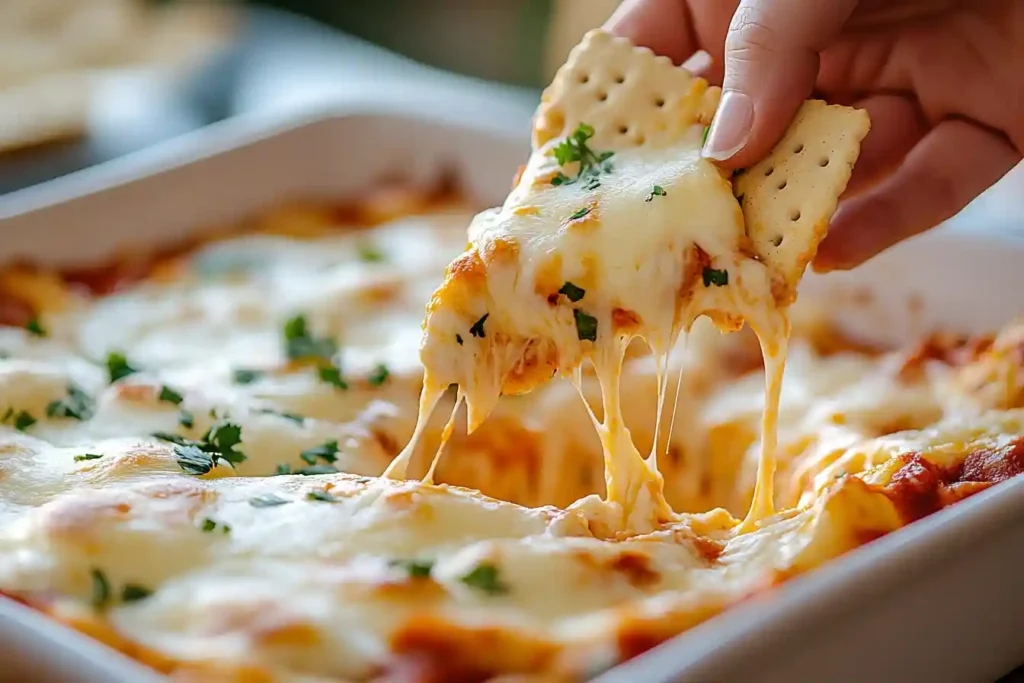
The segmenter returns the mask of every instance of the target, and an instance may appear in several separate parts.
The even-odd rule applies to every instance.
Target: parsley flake
[[[402,569],[407,573],[410,578],[429,578],[435,563],[429,560],[392,560],[389,564],[389,566]]]
[[[375,366],[367,378],[369,384],[374,387],[378,387],[384,384],[390,376],[389,370],[385,364],[381,363]]]
[[[87,454],[77,455],[72,459],[76,462],[80,462],[94,460],[102,458],[104,454],[99,454],[85,453]]]
[[[588,340],[596,343],[598,322],[596,318],[578,309],[573,310],[578,339],[582,341]]]
[[[709,287],[712,285],[719,286],[726,286],[728,283],[728,271],[705,267],[703,270],[703,282],[705,287]]]
[[[479,565],[459,579],[463,584],[482,591],[490,595],[499,595],[509,592],[509,587],[505,584],[501,582],[498,568],[493,565],[484,563]]]
[[[486,313],[472,325],[470,329],[470,334],[475,337],[484,338],[485,336],[484,324],[490,313]]]
[[[667,196],[667,193],[662,186],[658,185],[654,185],[651,191],[644,200],[648,203],[652,202],[655,196]]]
[[[575,162],[580,163],[576,178],[571,178],[560,170],[551,180],[551,184],[556,186],[572,184],[582,179],[586,182],[584,188],[588,190],[594,189],[600,184],[596,177],[602,172],[609,174],[612,170],[612,165],[608,160],[615,154],[610,151],[597,153],[590,149],[587,142],[594,134],[594,127],[581,122],[574,132],[554,148],[554,155],[559,167]]]
[[[24,410],[15,412],[13,408],[9,407],[3,416],[0,421],[5,423],[13,419],[13,427],[19,431],[25,431],[38,421],[31,414]]]
[[[701,145],[702,147],[706,145],[710,129],[710,125],[703,127],[702,136],[702,140]]]
[[[177,463],[186,473],[198,476],[208,474],[216,464],[214,456],[210,453],[203,451],[199,447],[190,445],[183,446],[177,445],[174,448]]]
[[[145,599],[152,595],[153,591],[146,587],[138,584],[128,583],[123,586],[121,596],[122,602],[127,603],[133,602]]]
[[[585,290],[568,281],[567,280],[558,291],[558,293],[566,296],[573,303],[580,301],[585,295]]]
[[[255,412],[263,414],[276,416],[290,421],[300,426],[305,423],[305,417],[297,414],[287,412],[277,411],[273,409],[260,409]]]
[[[273,493],[269,493],[252,497],[248,501],[251,506],[258,508],[272,507],[287,504],[291,502]]]
[[[139,372],[139,369],[132,366],[129,362],[124,354],[119,352],[109,352],[106,359],[106,363],[111,384],[132,374]]]
[[[465,343],[461,335],[457,333],[455,336],[457,344],[461,346]]]
[[[264,372],[259,370],[239,368],[233,371],[233,380],[235,384],[246,385],[251,384],[261,379],[265,374]]]
[[[166,385],[162,385],[158,398],[159,401],[166,402],[177,405],[183,402],[183,396]]]
[[[386,256],[381,250],[374,246],[369,244],[363,244],[358,247],[359,257],[361,261],[369,263],[378,263],[386,260]]]
[[[304,498],[308,501],[313,501],[333,503],[339,502],[339,500],[329,492],[325,490],[318,490],[309,491]]]
[[[181,410],[179,415],[178,422],[179,425],[187,429],[191,429],[194,425],[194,415],[189,411],[185,410]]]
[[[91,601],[94,608],[98,610],[105,608],[109,604],[111,597],[110,584],[104,572],[96,568],[90,569],[91,579],[91,590],[92,596]]]
[[[31,335],[38,337],[45,337],[49,335],[37,317],[34,317],[26,323],[25,328]]]
[[[306,317],[300,314],[287,321],[283,330],[286,356],[291,360],[300,360],[307,359],[323,361],[329,361],[337,351],[337,343],[329,337],[317,338],[310,333]]]
[[[312,476],[327,474],[334,474],[340,471],[332,465],[326,464],[317,464],[300,468],[292,472],[297,475]]]
[[[347,382],[343,377],[340,368],[334,365],[329,365],[318,368],[318,376],[321,381],[342,390],[346,390],[350,387]]]
[[[46,413],[49,418],[65,418],[83,421],[92,417],[94,413],[94,401],[88,394],[74,384],[68,384],[67,389],[67,394],[64,398],[53,401],[47,405]]]
[[[336,462],[339,449],[337,440],[330,440],[318,446],[301,451],[300,458],[310,465],[315,465],[319,459],[329,464]]]
[[[275,472],[276,475],[288,475],[292,474],[291,465],[287,463],[280,463],[276,465]]]
[[[220,532],[225,534],[230,533],[231,529],[229,525],[218,522],[210,518],[204,518],[200,529],[205,533],[209,533],[219,529]]]
[[[224,422],[213,426],[198,441],[162,432],[153,433],[153,437],[176,444],[174,450],[178,465],[187,473],[197,475],[207,474],[222,460],[233,467],[247,459],[245,454],[235,449],[241,441],[241,427],[232,423]]]
[[[577,220],[582,218],[588,215],[593,210],[589,207],[584,207],[577,210],[569,216],[569,220]]]

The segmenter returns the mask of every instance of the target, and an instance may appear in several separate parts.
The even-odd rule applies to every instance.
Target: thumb
[[[730,168],[739,168],[751,165],[767,155],[786,129],[800,104],[811,94],[818,72],[819,54],[837,35],[857,4],[857,0],[742,0],[733,16],[726,39],[723,95],[704,148],[704,156]]]

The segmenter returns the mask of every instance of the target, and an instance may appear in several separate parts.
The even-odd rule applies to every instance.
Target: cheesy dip
[[[757,469],[764,380],[757,340],[744,333],[723,336],[701,319],[671,356],[670,376],[681,377],[677,401],[666,402],[659,444],[653,444],[659,369],[641,345],[629,346],[622,375],[622,413],[639,449],[659,452],[666,497],[679,519],[649,532],[626,534],[587,508],[587,496],[605,495],[601,443],[571,380],[555,380],[526,395],[505,397],[470,436],[458,420],[430,484],[419,483],[441,438],[445,415],[430,419],[405,481],[376,478],[411,439],[423,373],[418,358],[423,308],[452,256],[463,250],[470,209],[452,199],[385,187],[356,206],[288,205],[174,254],[124,255],[106,268],[62,273],[12,265],[0,277],[0,591],[179,679],[219,681],[479,681],[518,674],[529,680],[578,680],[630,657],[744,599],[1024,470],[1023,327],[1010,325],[997,335],[966,339],[935,336],[907,349],[883,352],[838,336],[810,305],[797,304],[779,416],[776,513],[747,534],[733,531],[750,504]],[[600,388],[592,372],[583,372],[580,389],[597,411]]]

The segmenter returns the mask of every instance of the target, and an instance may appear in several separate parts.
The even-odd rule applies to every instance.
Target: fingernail
[[[694,75],[700,75],[711,67],[713,61],[711,55],[707,52],[703,50],[698,50],[685,61],[680,66]]]
[[[723,161],[730,158],[743,148],[749,137],[753,123],[754,111],[752,101],[745,93],[734,90],[728,90],[723,92],[718,109],[715,115],[702,152],[704,157],[718,161]]]

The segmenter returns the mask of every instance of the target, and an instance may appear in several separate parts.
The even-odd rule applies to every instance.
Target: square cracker
[[[773,293],[779,305],[788,305],[796,299],[796,285],[825,235],[840,196],[846,187],[860,150],[860,145],[871,123],[865,111],[826,103],[819,100],[810,100],[803,103],[785,134],[767,157],[734,178],[734,191],[742,207],[747,234],[755,251],[773,272]]]
[[[672,63],[667,57],[657,56],[649,49],[635,46],[627,39],[613,36],[601,30],[592,30],[574,49],[542,95],[540,106],[534,118],[533,137],[534,148],[540,148],[553,139],[569,135],[582,122],[594,127],[594,144],[603,149],[617,149],[645,146],[662,147],[677,143],[688,134],[699,143],[699,136],[693,133],[693,126],[709,125],[719,100],[720,90]]]

